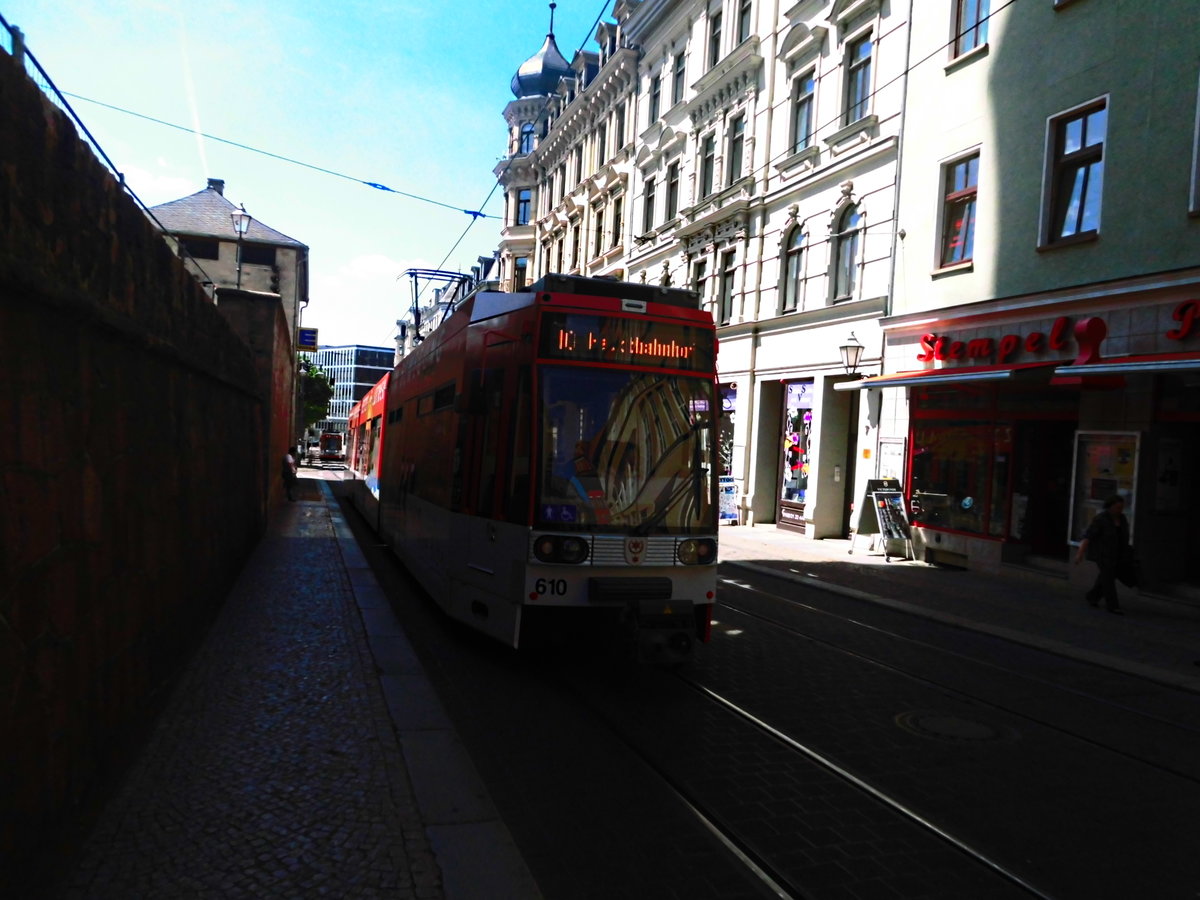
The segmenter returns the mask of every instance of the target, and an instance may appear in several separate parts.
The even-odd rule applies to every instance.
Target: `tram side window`
[[[508,489],[505,502],[505,519],[512,522],[528,523],[530,484],[531,389],[531,368],[526,365],[518,370],[516,387],[512,403],[512,418],[510,423],[512,443],[511,451],[506,461]]]
[[[502,383],[503,374],[501,370],[491,369],[484,373],[481,389],[486,407],[480,438],[479,468],[477,484],[478,497],[476,507],[480,516],[491,517],[495,514],[495,503],[497,464],[502,447],[503,435],[501,426],[502,406]]]

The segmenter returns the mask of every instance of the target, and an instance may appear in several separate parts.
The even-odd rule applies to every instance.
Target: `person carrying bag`
[[[1108,612],[1123,615],[1115,583],[1119,580],[1130,588],[1138,584],[1138,563],[1129,544],[1129,524],[1123,513],[1124,501],[1118,494],[1105,499],[1102,511],[1090,523],[1080,544],[1074,562],[1078,565],[1085,557],[1099,566],[1096,581],[1086,595],[1087,602],[1095,608],[1103,597]]]

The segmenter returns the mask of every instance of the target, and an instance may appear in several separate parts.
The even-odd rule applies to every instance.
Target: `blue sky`
[[[151,207],[204,189],[209,176],[226,180],[225,196],[268,225],[311,247],[310,303],[303,324],[318,328],[321,344],[363,343],[390,346],[397,319],[411,302],[410,286],[396,277],[408,267],[436,267],[471,220],[458,209],[478,209],[494,183],[493,168],[505,151],[504,107],[512,98],[509,81],[519,65],[540,48],[549,24],[548,3],[541,0],[341,0],[332,3],[309,0],[71,0],[0,0],[0,14],[24,32],[27,46],[61,90],[71,95],[72,105],[138,196]],[[581,45],[593,50],[593,25],[601,12],[611,13],[611,0],[559,0],[554,22],[558,45],[568,59]],[[360,179],[452,204],[457,210],[443,209],[109,110],[88,100],[122,108]],[[479,220],[444,267],[465,270],[496,247],[499,220]],[[499,190],[483,211],[498,217],[504,208]]]

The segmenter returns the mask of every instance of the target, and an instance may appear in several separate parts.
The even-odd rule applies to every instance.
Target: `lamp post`
[[[847,342],[839,347],[842,363],[847,374],[856,374],[864,348],[852,331]]]
[[[231,218],[237,237],[237,275],[236,288],[240,291],[240,286],[242,267],[242,240],[248,230],[252,217],[246,211],[242,203],[238,209],[231,212]]]

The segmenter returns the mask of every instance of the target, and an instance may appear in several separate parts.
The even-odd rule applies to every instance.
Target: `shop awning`
[[[1052,367],[1059,363],[1034,363],[1015,366],[982,366],[951,369],[935,369],[894,373],[865,377],[859,381],[834,384],[835,390],[841,391],[914,386],[932,387],[943,384],[958,384],[974,382],[995,382],[1014,383],[1028,381],[1048,381]]]
[[[1127,357],[1080,365],[1068,365],[1056,367],[1055,376],[1073,376],[1120,375],[1144,373],[1179,373],[1200,371],[1200,355],[1155,355],[1149,356]]]

